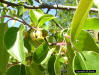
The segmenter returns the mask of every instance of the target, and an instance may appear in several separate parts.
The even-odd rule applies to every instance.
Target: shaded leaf
[[[13,67],[9,68],[6,74],[7,75],[20,75],[21,66],[19,65],[14,65],[16,66],[11,66]]]
[[[24,41],[24,45],[25,47],[28,51],[29,53],[31,50],[31,46],[28,38],[25,38]]]
[[[49,60],[48,63],[48,71],[49,75],[55,75],[54,65],[56,57],[54,56],[56,55],[52,55]]]
[[[61,70],[60,59],[60,55],[57,55],[54,65],[55,75],[61,75]]]
[[[21,6],[16,7],[18,8],[18,13],[16,14],[20,17],[22,17],[22,16],[24,12],[24,8],[25,7]]]
[[[9,56],[6,50],[6,48],[4,44],[4,35],[7,30],[8,26],[7,28],[7,24],[1,23],[0,24],[0,75],[1,75],[5,74],[3,73],[7,71],[6,70],[8,62]]]
[[[26,75],[44,75],[44,72],[43,68],[39,65],[33,62],[32,65],[26,67]]]
[[[49,48],[48,49],[48,44],[45,42],[39,46],[35,51],[33,55],[33,58],[36,63],[41,63],[45,58],[48,52]]]
[[[11,67],[10,67],[7,72],[6,75],[26,75],[26,73],[25,66],[23,65],[15,65]]]
[[[55,50],[54,48],[53,48],[49,50],[47,55],[45,59],[40,63],[42,64],[47,63],[47,62],[51,56],[52,54]]]

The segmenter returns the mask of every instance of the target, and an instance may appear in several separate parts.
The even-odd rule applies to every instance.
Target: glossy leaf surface
[[[99,18],[90,18],[88,19],[87,19],[84,25],[83,29],[85,29],[90,30],[88,29],[93,30],[98,30],[99,28]]]
[[[96,73],[76,73],[77,75],[81,74],[79,75],[98,75],[99,74],[98,65],[99,67],[98,61],[99,63],[99,54],[96,53],[91,51],[83,51],[81,55],[81,53],[76,53],[76,56],[74,62],[74,70],[96,70]],[[83,55],[82,56],[82,54],[83,54]]]
[[[48,48],[48,44],[45,42],[39,46],[35,51],[33,55],[33,58],[36,63],[41,63],[45,58],[47,54],[49,49]]]
[[[98,53],[99,53],[99,49],[94,40],[90,33],[89,33],[86,31],[82,30],[79,35],[77,40],[79,41],[75,44],[75,45],[78,50],[81,51],[94,51]]]
[[[90,7],[91,8],[93,1],[94,0],[80,0],[78,7],[79,8],[77,8],[72,21],[71,26],[71,39],[72,43],[75,43],[76,39],[77,39],[78,35],[80,32],[87,18]]]
[[[24,26],[22,25],[20,28],[20,29],[13,27],[8,29],[8,30],[5,35],[5,43],[8,51],[10,55],[11,55],[20,62],[24,64],[25,64],[25,53],[24,48],[23,35]],[[12,34],[11,35],[11,33],[12,33]],[[12,38],[12,39],[11,40],[11,38]]]

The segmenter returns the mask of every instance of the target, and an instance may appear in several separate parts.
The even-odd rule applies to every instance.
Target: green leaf
[[[21,6],[16,7],[18,8],[18,13],[16,14],[20,17],[22,17],[22,16],[24,12],[24,8],[25,7]]]
[[[81,74],[79,75],[98,75],[99,73],[99,69],[98,71],[99,67],[99,62],[98,64],[99,60],[99,54],[96,53],[92,51],[83,51],[81,55],[81,53],[77,53],[76,51],[76,54],[74,62],[74,70],[96,70],[96,73],[76,73],[77,75]],[[83,57],[82,55],[83,53]]]
[[[44,42],[44,43],[39,46],[35,51],[33,55],[33,58],[36,63],[41,63],[45,58],[48,52],[49,48],[48,49],[48,44]]]
[[[40,63],[42,64],[47,63],[47,62],[51,56],[52,54],[55,50],[54,48],[53,48],[49,50],[47,55],[45,59]]]
[[[10,67],[7,72],[6,75],[26,75],[26,73],[25,66],[23,65],[15,65],[11,67]]]
[[[95,52],[99,53],[99,49],[96,44],[94,40],[90,34],[86,31],[82,30],[79,35],[77,39],[78,41],[75,45],[78,50],[81,51],[95,51]]]
[[[91,7],[93,3],[93,0],[80,0],[78,7],[74,15],[71,25],[71,39],[72,43],[75,43],[76,39],[77,39],[78,35],[83,27],[84,24],[87,18],[89,10]]]
[[[31,65],[26,67],[26,75],[44,75],[44,71],[42,67],[39,65],[33,62]]]
[[[33,4],[33,0],[28,0],[28,1],[32,6]]]
[[[35,10],[30,9],[32,10],[29,11],[29,14],[31,19],[32,25],[36,26],[38,23],[38,19],[43,15],[45,14],[39,9]]]
[[[67,75],[71,75],[69,74],[74,75],[73,68],[73,62],[75,54],[71,44],[70,41],[70,39],[66,38],[67,46],[66,55],[68,59],[67,70],[66,68],[67,72]]]
[[[4,35],[8,27],[7,28],[7,24],[1,23],[0,24],[0,75],[1,75],[5,74],[3,73],[7,71],[6,70],[8,62],[9,56],[6,50],[6,48],[4,44]]]
[[[24,45],[25,47],[28,51],[29,53],[31,50],[31,45],[29,41],[31,41],[27,38],[25,38],[24,41]]]
[[[6,14],[7,11],[3,9],[2,14],[1,12],[1,16],[7,15]],[[1,23],[4,23],[4,18],[0,18]]]
[[[8,51],[11,56],[12,56],[20,62],[24,64],[25,64],[25,53],[24,48],[23,35],[24,25],[21,25],[20,29],[13,27],[8,29],[8,30],[5,35],[5,44]]]
[[[21,65],[20,75],[26,75],[26,66],[22,64]]]
[[[90,30],[88,29],[92,30],[96,30],[99,29],[99,18],[91,18],[87,19],[87,20],[84,25],[83,29]]]
[[[60,60],[60,55],[61,54],[57,55],[54,65],[55,75],[61,75],[61,71]]]
[[[49,75],[55,75],[54,67],[55,59],[56,59],[55,55],[52,55],[49,60],[48,63],[48,71]]]
[[[20,73],[20,69],[21,69],[20,65],[15,65],[10,68],[8,70],[6,74],[7,75],[19,75]]]
[[[38,21],[38,26],[40,26],[44,24],[46,22],[55,18],[54,16],[49,14],[44,14],[46,15],[41,16]]]

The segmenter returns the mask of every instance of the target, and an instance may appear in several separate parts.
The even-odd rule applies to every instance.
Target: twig
[[[9,6],[23,6],[24,8],[31,9],[38,9],[47,8],[52,9],[56,9],[69,10],[76,10],[77,6],[70,6],[60,5],[56,6],[58,5],[44,5],[46,6],[43,5],[37,6],[25,5],[17,4],[5,1],[0,1],[0,2],[8,5]],[[91,8],[90,11],[93,12],[98,12],[98,9],[96,8]]]
[[[54,20],[52,20],[56,25],[57,26],[61,29],[63,29],[61,25],[59,24]]]
[[[5,22],[7,23],[11,20],[13,19],[10,19]]]
[[[32,29],[37,30],[37,28],[35,28],[30,25],[23,20],[24,19],[20,20],[15,18],[7,15],[3,16],[0,17],[1,18],[7,17],[10,18],[7,22],[10,20],[15,20],[20,22],[23,23],[23,24],[28,26]]]

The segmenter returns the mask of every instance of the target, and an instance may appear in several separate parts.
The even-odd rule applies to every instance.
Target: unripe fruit
[[[48,31],[44,30],[42,30],[42,36],[44,37],[48,36]]]
[[[36,33],[37,38],[42,38],[43,40],[42,31],[41,30],[37,30]]]
[[[28,34],[27,30],[24,30],[23,33],[24,38],[28,38]]]
[[[33,40],[36,40],[36,33],[35,32],[31,32],[30,34],[30,38]]]

